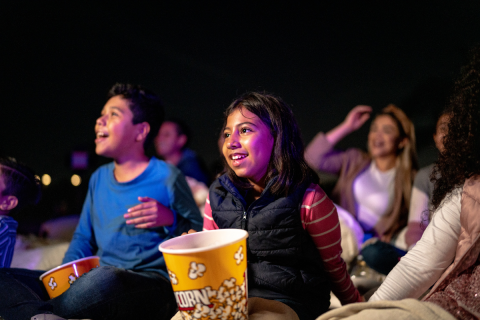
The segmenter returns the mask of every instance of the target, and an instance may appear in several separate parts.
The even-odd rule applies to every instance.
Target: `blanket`
[[[380,301],[360,303],[351,304],[340,308],[331,310],[316,319],[317,320],[337,320],[341,319],[358,320],[382,320],[386,319],[405,320],[435,320],[439,319],[452,320],[456,320],[453,316],[445,310],[435,304],[426,302],[422,302],[415,299],[406,299],[398,301]]]

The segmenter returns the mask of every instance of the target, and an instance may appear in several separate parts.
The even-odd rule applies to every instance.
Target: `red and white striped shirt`
[[[303,227],[312,238],[315,245],[323,261],[325,269],[330,276],[332,283],[332,290],[336,297],[340,300],[343,305],[355,302],[361,302],[361,297],[358,291],[354,286],[347,271],[346,263],[341,257],[342,250],[341,243],[341,233],[338,215],[335,206],[322,189],[316,184],[312,183],[306,191],[303,198],[300,213]],[[209,199],[207,198],[205,208],[203,230],[210,230],[219,229],[212,217],[212,212]]]

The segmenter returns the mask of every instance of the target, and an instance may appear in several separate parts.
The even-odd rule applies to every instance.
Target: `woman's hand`
[[[163,205],[156,200],[148,197],[138,197],[138,200],[143,203],[128,209],[128,213],[124,214],[124,219],[130,219],[125,222],[128,224],[134,224],[136,228],[150,228],[164,226],[170,226],[173,224],[174,220],[173,212],[167,207]]]
[[[359,105],[355,107],[347,114],[347,115],[342,125],[349,129],[351,133],[352,132],[358,130],[370,117],[371,111],[372,113],[372,108],[369,106],[363,105]]]
[[[362,105],[358,105],[351,110],[347,115],[344,121],[336,127],[326,133],[326,139],[333,145],[337,144],[343,138],[354,131],[358,130],[370,117],[370,113],[372,112],[372,108],[370,106]]]

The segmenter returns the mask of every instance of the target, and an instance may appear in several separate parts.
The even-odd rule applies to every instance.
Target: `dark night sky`
[[[405,109],[417,126],[421,165],[427,164],[434,156],[430,130],[438,110],[442,108],[446,94],[472,46],[480,41],[480,1],[453,1],[449,4],[395,1],[374,4],[368,1],[313,5],[266,3],[224,2],[213,5],[206,2],[179,2],[142,7],[138,1],[128,6],[99,4],[74,7],[70,3],[48,8],[44,3],[1,5],[1,50],[0,71],[2,82],[0,155],[15,156],[42,174],[51,173],[54,182],[71,174],[66,159],[73,148],[84,148],[94,151],[94,123],[105,101],[106,91],[116,82],[140,83],[159,94],[165,102],[167,115],[185,118],[195,134],[192,146],[209,164],[217,157],[216,139],[225,107],[238,95],[248,90],[266,90],[282,96],[293,108],[307,143],[318,130],[329,130],[343,119],[350,108],[358,104],[371,104],[377,111],[391,102]],[[347,138],[341,146],[365,146],[367,131],[365,127],[357,134]],[[101,163],[94,156],[93,167]]]

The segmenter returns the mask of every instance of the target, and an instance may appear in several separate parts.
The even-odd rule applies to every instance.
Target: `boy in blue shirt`
[[[148,158],[145,154],[145,149],[153,140],[163,120],[163,108],[158,97],[141,87],[127,84],[117,84],[109,91],[109,98],[96,122],[96,154],[114,159],[113,162],[98,168],[90,179],[88,192],[77,228],[62,263],[88,256],[100,255],[100,266],[77,279],[68,291],[49,301],[42,292],[31,293],[12,284],[15,279],[18,283],[20,277],[16,274],[0,274],[0,286],[8,291],[10,295],[0,293],[0,314],[7,319],[23,319],[48,311],[64,318],[117,319],[138,319],[148,318],[169,319],[175,314],[176,304],[163,257],[157,248],[160,243],[190,229],[202,230],[202,219],[185,179],[178,169],[154,157]],[[25,269],[21,281],[25,284]]]

